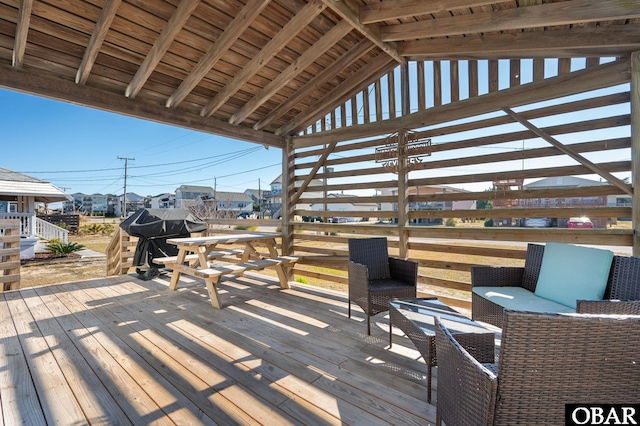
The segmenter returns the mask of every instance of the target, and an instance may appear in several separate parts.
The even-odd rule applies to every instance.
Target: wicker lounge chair
[[[367,334],[371,335],[370,317],[389,310],[389,300],[393,298],[407,298],[416,297],[418,263],[411,261],[388,257],[387,238],[366,238],[364,239],[348,239],[349,248],[348,277],[349,305],[348,313],[351,318],[351,302],[355,302],[363,309],[367,316]]]
[[[505,311],[499,364],[480,364],[460,345],[438,320],[436,326],[436,343],[438,355],[437,424],[464,425],[565,424],[565,404],[587,403],[618,404],[630,404],[630,396],[636,395],[640,378],[640,339],[640,316],[568,314],[550,314],[512,311]]]
[[[640,258],[620,256],[614,256],[603,300],[577,300],[576,312],[583,313],[602,313],[640,315]],[[495,287],[521,287],[530,291],[535,292],[540,273],[545,246],[529,243],[524,267],[499,267],[475,266],[471,268],[471,277],[472,287],[490,286]],[[472,292],[472,318],[477,321],[482,321],[502,328],[503,307]]]

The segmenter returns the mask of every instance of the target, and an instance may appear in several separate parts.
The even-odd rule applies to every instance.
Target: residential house
[[[154,196],[147,197],[145,201],[145,207],[150,208],[156,209],[171,208],[175,208],[176,198],[176,194],[165,193]]]
[[[375,218],[375,213],[371,213],[378,211],[378,204],[370,202],[338,202],[332,201],[328,206],[328,210],[334,211],[355,212],[362,212],[362,218],[368,219]],[[356,195],[341,194],[328,194],[327,199],[339,200],[341,198],[349,198],[358,197]],[[325,203],[314,203],[309,207],[314,211],[325,211]],[[359,218],[349,217],[345,221],[357,221]]]
[[[628,195],[612,195],[606,196],[602,196],[571,197],[559,198],[543,198],[521,199],[518,203],[518,207],[522,208],[557,207],[582,207],[607,206],[611,207],[620,206],[629,206],[632,198]],[[552,177],[541,179],[522,186],[525,189],[560,188],[571,188],[608,185],[610,183],[572,176],[564,176],[562,177]],[[607,223],[615,223],[617,218],[591,218],[594,226],[602,228],[606,227]],[[566,223],[569,218],[553,218],[557,227],[565,227]]]
[[[281,216],[282,198],[282,175],[280,175],[270,183],[271,191],[271,198],[267,209],[271,212],[271,216],[276,219]],[[306,198],[320,198],[324,196],[324,192],[319,189],[315,191],[307,189],[301,196],[300,200],[304,200]],[[321,179],[312,179],[309,184],[309,188],[314,187],[321,187],[325,185]],[[300,203],[296,204],[295,209],[303,209],[307,210],[311,208],[311,204]],[[295,185],[296,189],[302,185],[302,181],[296,181]]]
[[[47,240],[58,238],[64,241],[68,241],[68,231],[44,221],[36,217],[36,204],[45,204],[68,201],[72,199],[70,195],[46,181],[4,168],[0,168],[0,219],[18,219],[21,224],[21,258],[33,258],[35,254],[35,246],[41,238]]]
[[[234,217],[243,212],[253,212],[253,199],[245,193],[216,191],[214,202],[215,202],[215,208],[218,213],[218,217]]]
[[[215,197],[215,191],[212,187],[206,186],[182,185],[175,190],[175,208],[187,208],[197,203],[197,199],[202,199],[208,197],[212,199]]]
[[[476,200],[463,200],[461,201],[431,201],[409,202],[409,210],[472,210],[476,209]],[[463,189],[446,186],[434,185],[436,186],[415,186],[408,188],[409,195],[424,195],[435,194],[458,193],[463,193],[470,192]],[[442,223],[442,219],[419,218],[412,220],[412,223],[421,224],[429,224]],[[399,191],[395,188],[386,188],[377,191],[378,195],[385,196],[397,196]],[[380,203],[380,209],[384,211],[397,211],[398,207],[398,202],[391,203]]]

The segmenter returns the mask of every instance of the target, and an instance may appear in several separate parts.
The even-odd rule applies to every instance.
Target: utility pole
[[[126,217],[126,201],[127,185],[128,163],[129,160],[135,160],[135,158],[120,157],[116,157],[120,160],[124,160],[125,162],[124,184],[123,205],[122,214],[121,212],[121,217]]]
[[[259,177],[259,185],[258,198],[259,210],[258,217],[259,219],[263,219],[262,212],[262,205],[261,186],[261,181]]]

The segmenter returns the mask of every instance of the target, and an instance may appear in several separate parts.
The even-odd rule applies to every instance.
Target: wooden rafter
[[[310,122],[326,114],[332,108],[348,99],[368,86],[375,75],[379,74],[381,70],[389,71],[387,68],[391,62],[394,67],[398,65],[390,59],[387,55],[382,54],[377,56],[374,60],[370,61],[368,65],[352,75],[317,102],[298,115],[288,123],[277,130],[275,134],[282,135],[289,134]]]
[[[296,105],[299,101],[308,96],[336,75],[371,49],[372,45],[368,39],[364,39],[334,62],[322,72],[317,75],[302,88],[295,93],[275,109],[266,117],[254,126],[254,129],[260,130],[269,125],[270,123],[284,114]]]
[[[398,54],[395,43],[384,42],[380,36],[380,26],[376,24],[370,25],[365,25],[360,22],[359,17],[356,12],[358,9],[356,5],[350,0],[323,0],[323,2],[344,19],[348,21],[353,27],[375,44],[398,63],[402,64],[407,61],[402,56]]]
[[[481,59],[520,58],[576,57],[601,56],[608,54],[612,56],[624,56],[640,48],[640,25],[629,24],[624,26],[592,27],[577,27],[557,30],[480,35],[461,37],[413,40],[398,43],[399,53],[411,60],[419,61],[457,58],[462,59],[476,58]]]
[[[224,32],[201,59],[196,66],[169,98],[166,102],[167,107],[172,108],[178,105],[190,93],[240,36],[245,30],[270,2],[270,0],[249,0],[239,13],[235,17],[231,23],[227,26]]]
[[[308,68],[317,58],[321,56],[353,29],[345,20],[341,21],[308,49],[288,67],[266,86],[262,89],[248,102],[237,112],[233,115],[229,121],[232,124],[238,124],[245,120],[252,112],[269,99],[292,79],[299,74]]]
[[[290,20],[287,23],[278,34],[269,41],[251,61],[243,67],[239,74],[202,108],[201,116],[209,116],[213,114],[253,76],[263,67],[290,41],[308,24],[327,7],[319,0],[313,0],[306,5]]]
[[[496,2],[489,0],[441,0],[425,2],[424,0],[387,0],[380,2],[359,6],[359,19],[361,23],[365,25],[384,21],[407,18],[435,13],[448,10],[467,8],[490,5]]]
[[[563,144],[536,126],[531,123],[523,117],[508,108],[503,108],[504,113],[505,112],[516,121],[552,145],[590,170],[599,175],[612,184],[628,194],[633,195],[633,191],[630,185],[627,184],[599,166],[584,157],[569,147]]]
[[[334,140],[348,140],[367,137],[371,137],[395,132],[398,128],[413,129],[425,127],[447,121],[452,121],[499,110],[508,102],[513,107],[549,100],[551,96],[555,98],[607,87],[629,82],[630,78],[630,63],[628,58],[592,68],[561,75],[538,82],[527,84],[477,97],[424,110],[392,120],[388,120],[355,127],[343,128],[329,130],[320,135],[295,136],[293,141],[295,149],[311,146],[323,145]]]
[[[125,96],[133,98],[138,94],[149,77],[171,45],[177,35],[182,29],[196,8],[200,4],[200,0],[182,0],[179,5],[149,52],[125,91]]]
[[[33,4],[33,0],[20,0],[18,20],[16,29],[16,33],[13,52],[12,63],[13,67],[22,67],[22,65],[26,48],[29,25],[31,17],[31,12]]]
[[[541,4],[540,5],[488,12],[483,12],[424,21],[406,23],[381,27],[381,38],[383,42],[388,42],[415,39],[512,30],[521,30],[526,28],[547,27],[589,22],[636,18],[640,17],[640,5],[636,2],[623,2],[615,0],[574,0],[562,2]]]
[[[90,74],[98,54],[117,11],[121,3],[121,0],[107,0],[101,12],[89,42],[86,49],[81,63],[77,71],[75,80],[77,84],[85,84]]]
[[[73,81],[49,75],[35,72],[31,69],[27,71],[6,65],[0,64],[0,87],[16,90],[23,92],[124,115],[153,121],[240,140],[249,141],[267,146],[283,148],[285,139],[265,132],[259,132],[249,128],[232,125],[219,120],[209,120],[195,114],[175,109],[168,109],[158,104],[148,103],[135,99],[128,98],[111,91],[99,90],[86,85],[77,85]]]

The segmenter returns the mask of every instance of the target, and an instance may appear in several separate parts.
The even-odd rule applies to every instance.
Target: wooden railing
[[[132,260],[137,242],[137,237],[132,237],[119,227],[116,227],[116,230],[106,249],[106,276],[125,274],[129,272],[129,270],[132,266]]]
[[[53,239],[57,239],[65,243],[68,243],[68,239],[69,231],[63,228],[51,223],[36,217],[34,217],[34,226],[35,236],[45,240],[49,241]]]
[[[20,288],[20,232],[21,224],[20,220],[14,219],[15,220],[0,219],[0,291],[12,290]]]

